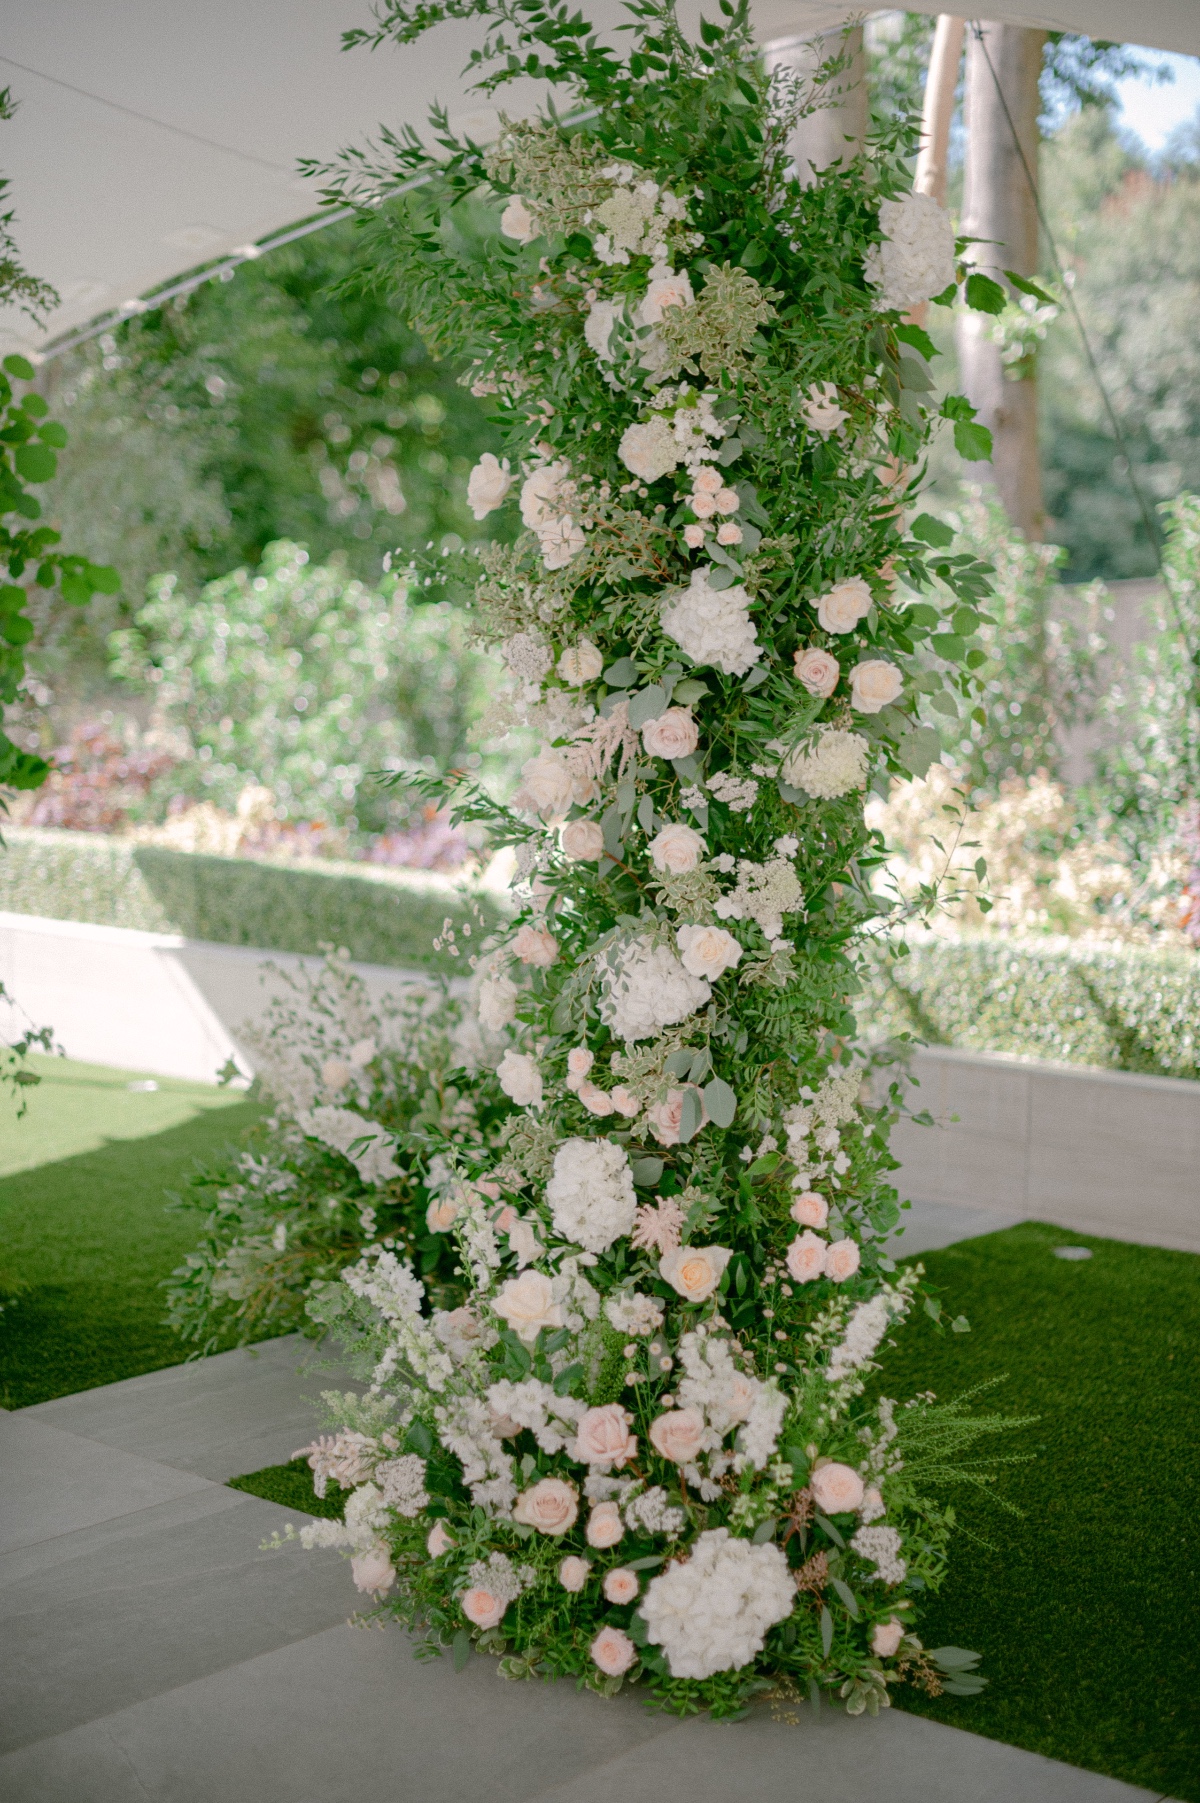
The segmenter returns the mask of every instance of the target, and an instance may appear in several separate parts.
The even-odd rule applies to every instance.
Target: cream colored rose
[[[639,1112],[641,1104],[637,1095],[625,1086],[616,1086],[611,1093],[611,1098],[615,1110],[625,1118],[632,1119]]]
[[[561,1479],[547,1476],[518,1497],[513,1508],[513,1519],[523,1525],[527,1525],[548,1536],[558,1536],[568,1531],[578,1518],[578,1494],[574,1486]]]
[[[703,1247],[681,1246],[664,1253],[660,1259],[659,1274],[688,1302],[702,1302],[714,1292],[732,1255],[732,1250],[716,1246]]]
[[[480,987],[478,1001],[478,1017],[481,1025],[486,1031],[499,1032],[512,1022],[515,1016],[519,992],[515,984],[506,975],[483,979]]]
[[[587,1409],[577,1425],[575,1449],[572,1456],[583,1462],[609,1469],[621,1466],[637,1454],[637,1439],[629,1431],[633,1417],[616,1402]]]
[[[689,549],[699,549],[705,543],[705,532],[703,526],[694,522],[684,525],[683,534],[685,543]]]
[[[566,1085],[568,1089],[577,1090],[592,1069],[594,1062],[594,1055],[586,1046],[574,1047],[568,1054]]]
[[[672,759],[687,757],[696,751],[699,741],[699,729],[689,710],[673,706],[657,718],[646,722],[641,729],[646,755]]]
[[[569,489],[570,465],[564,459],[550,464],[540,465],[531,471],[522,484],[520,503],[523,524],[535,532],[558,518],[567,508],[564,490]]]
[[[710,519],[717,513],[717,505],[715,496],[705,491],[700,491],[693,494],[691,498],[691,507],[698,520]]]
[[[828,1203],[818,1192],[805,1191],[796,1197],[789,1211],[792,1219],[802,1226],[818,1229],[825,1227],[828,1217]]]
[[[693,493],[706,493],[714,496],[725,486],[724,479],[718,470],[710,465],[703,465],[696,473],[693,480]]]
[[[651,859],[657,869],[675,874],[685,874],[694,871],[707,849],[705,841],[698,831],[682,822],[674,822],[662,827],[648,846]]]
[[[604,1550],[617,1544],[623,1537],[625,1529],[616,1502],[608,1501],[595,1504],[590,1513],[585,1532],[588,1543],[598,1550]]]
[[[493,453],[484,453],[469,475],[467,489],[467,502],[476,520],[481,521],[503,504],[515,479],[508,466],[507,459],[502,465]]]
[[[740,505],[740,497],[736,490],[727,487],[723,487],[716,492],[714,499],[718,513],[730,515],[736,512]]]
[[[603,830],[598,822],[585,818],[569,822],[561,830],[561,844],[564,855],[573,862],[588,861],[597,861],[604,855],[604,843]]]
[[[427,1537],[427,1553],[432,1558],[437,1558],[454,1546],[455,1542],[449,1533],[443,1521],[439,1519],[434,1524]]]
[[[536,812],[548,825],[561,822],[574,803],[574,785],[571,771],[564,757],[555,749],[548,747],[526,762],[521,767],[522,787],[516,802],[530,812]]]
[[[590,1563],[584,1558],[572,1555],[566,1558],[561,1562],[558,1573],[560,1585],[573,1595],[581,1592],[585,1586],[591,1569]]]
[[[537,530],[544,567],[548,570],[563,569],[586,546],[586,538],[582,529],[570,514],[565,514],[549,522]]]
[[[694,1462],[703,1448],[706,1430],[703,1416],[698,1409],[689,1407],[664,1412],[652,1422],[648,1433],[651,1443],[663,1458],[680,1465]]]
[[[580,1084],[577,1093],[580,1102],[593,1116],[606,1117],[614,1111],[614,1104],[608,1093],[589,1080],[585,1080]]]
[[[838,583],[816,602],[819,623],[824,631],[842,633],[851,632],[872,607],[872,597],[868,584],[861,578],[855,577]]]
[[[809,1230],[795,1239],[788,1248],[786,1259],[787,1269],[794,1280],[803,1283],[814,1281],[821,1276],[825,1268],[826,1242]]]
[[[875,1656],[885,1658],[894,1656],[904,1636],[904,1625],[894,1617],[885,1622],[876,1624],[872,1633],[871,1650]]]
[[[504,1093],[520,1107],[541,1107],[544,1097],[543,1081],[536,1061],[531,1055],[518,1053],[510,1049],[505,1053],[497,1069],[497,1078]]]
[[[613,361],[613,353],[610,344],[612,330],[616,319],[622,311],[621,305],[610,301],[597,300],[592,303],[584,326],[585,341],[598,358],[607,362]]]
[[[497,1626],[502,1619],[507,1606],[506,1600],[482,1587],[475,1587],[464,1592],[460,1597],[460,1605],[466,1618],[480,1628],[487,1629]]]
[[[558,675],[563,682],[571,686],[581,686],[596,680],[602,674],[604,662],[602,652],[587,638],[580,640],[577,645],[563,651],[556,666]]]
[[[426,1219],[429,1230],[433,1232],[447,1232],[460,1213],[458,1202],[448,1196],[434,1198],[428,1205]]]
[[[680,461],[681,453],[671,426],[661,414],[656,414],[648,422],[631,424],[625,429],[618,447],[620,459],[633,475],[643,482],[651,483],[672,472]]]
[[[794,654],[794,669],[796,677],[810,694],[825,698],[832,694],[840,678],[841,671],[839,661],[830,652],[814,647],[809,647]]]
[[[727,521],[720,526],[717,532],[717,543],[723,546],[735,545],[741,543],[743,538],[742,529],[735,523]]]
[[[362,1592],[379,1596],[387,1593],[394,1584],[396,1577],[389,1550],[385,1543],[378,1542],[369,1549],[353,1556],[351,1560],[352,1577],[357,1588]]]
[[[833,1282],[844,1282],[858,1270],[860,1263],[860,1250],[858,1245],[853,1239],[845,1238],[829,1245],[825,1257],[825,1273]]]
[[[637,1597],[639,1589],[639,1581],[636,1573],[631,1568],[617,1567],[609,1570],[603,1581],[603,1589],[606,1599],[615,1605],[621,1606],[629,1604]]]
[[[684,968],[693,975],[713,982],[739,962],[743,949],[733,935],[724,929],[713,926],[685,925],[678,930],[676,936]]]
[[[597,1635],[590,1646],[591,1657],[601,1672],[608,1676],[621,1676],[634,1665],[638,1657],[636,1646],[627,1634],[615,1627],[604,1627]]]
[[[539,229],[535,217],[525,203],[520,197],[514,196],[508,202],[501,216],[500,227],[503,234],[523,245],[532,241],[538,234]]]
[[[810,1488],[818,1508],[827,1515],[847,1513],[858,1510],[864,1498],[864,1483],[858,1472],[843,1463],[830,1461],[816,1466],[810,1477]]]
[[[870,659],[857,664],[850,672],[852,706],[858,711],[867,714],[877,714],[886,706],[896,701],[902,692],[903,684],[900,670],[888,660]]]
[[[527,923],[521,928],[512,941],[511,950],[523,965],[546,969],[556,961],[558,950],[557,942],[548,929],[536,927]]]
[[[682,271],[677,274],[668,269],[657,275],[652,275],[644,298],[639,309],[639,323],[646,325],[657,325],[667,307],[685,307],[693,304],[694,296],[688,275]]]
[[[552,1283],[549,1277],[540,1272],[525,1270],[517,1277],[506,1282],[492,1304],[493,1310],[514,1329],[522,1340],[533,1343],[543,1328],[557,1329],[565,1325],[562,1305],[554,1300]]]

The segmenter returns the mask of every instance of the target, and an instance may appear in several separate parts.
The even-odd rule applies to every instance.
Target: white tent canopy
[[[18,240],[26,266],[55,285],[63,300],[43,334],[14,312],[0,314],[0,348],[33,352],[103,314],[126,307],[180,274],[276,235],[318,208],[317,193],[296,171],[299,157],[329,158],[345,145],[363,142],[380,124],[423,127],[432,100],[446,104],[453,124],[486,138],[495,113],[463,83],[462,69],[481,28],[477,21],[446,24],[413,46],[341,53],[340,32],[371,19],[367,0],[100,0],[9,0],[0,75],[21,103],[17,118],[0,129],[0,168],[12,178]],[[1142,0],[1134,15],[1126,0],[1054,0],[1053,10],[1018,4],[992,8],[989,16],[1200,55],[1200,0]],[[844,0],[757,0],[756,23],[762,41],[822,31],[848,16]],[[584,0],[588,15],[609,29],[622,17],[617,0]],[[515,113],[531,109],[538,92],[528,83],[505,92],[499,103]],[[699,0],[684,0],[683,15],[700,12]],[[938,12],[928,0],[913,0],[916,11]]]

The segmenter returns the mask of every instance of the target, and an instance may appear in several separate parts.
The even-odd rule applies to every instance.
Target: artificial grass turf
[[[167,1212],[167,1192],[179,1188],[189,1168],[212,1157],[257,1117],[260,1108],[235,1092],[163,1077],[154,1091],[132,1090],[138,1074],[41,1057],[34,1065],[43,1082],[26,1092],[29,1111],[18,1121],[10,1108],[0,1108],[0,1282],[6,1293],[0,1324],[0,1406],[15,1409],[185,1361],[190,1349],[165,1323],[165,1300],[160,1284],[198,1239],[197,1216]]]
[[[347,1495],[334,1482],[325,1498],[317,1497],[313,1488],[313,1474],[305,1458],[297,1458],[285,1464],[264,1468],[256,1472],[228,1480],[227,1486],[313,1516],[341,1520]]]
[[[883,1372],[883,1390],[900,1398],[931,1387],[944,1400],[991,1376],[1007,1373],[1007,1381],[975,1406],[1041,1418],[993,1450],[1034,1452],[1034,1461],[1002,1469],[998,1488],[1025,1513],[1018,1520],[968,1491],[949,1492],[962,1520],[991,1545],[957,1537],[942,1593],[923,1605],[919,1632],[926,1645],[954,1644],[980,1651],[989,1686],[977,1697],[928,1699],[907,1686],[892,1692],[895,1705],[1192,1803],[1200,1801],[1200,1666],[1195,1629],[1200,1617],[1200,1477],[1196,1455],[1200,1440],[1200,1257],[1094,1238],[1034,1222],[922,1256],[929,1277],[972,1322],[970,1335],[939,1335],[924,1315],[904,1328]],[[1053,1255],[1063,1244],[1089,1247],[1092,1259],[1070,1263]]]

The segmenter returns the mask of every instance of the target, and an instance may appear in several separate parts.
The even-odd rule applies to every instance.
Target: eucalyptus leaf
[[[663,1159],[651,1155],[635,1160],[631,1166],[633,1181],[636,1186],[645,1188],[652,1187],[660,1181],[665,1167]]]
[[[702,1116],[700,1099],[695,1089],[690,1087],[683,1092],[680,1132],[680,1143],[689,1143],[699,1130],[702,1123]]]
[[[603,678],[610,688],[629,688],[637,679],[638,672],[633,660],[628,657],[624,657],[617,660],[603,672]]]
[[[751,1538],[754,1545],[762,1545],[773,1539],[778,1525],[778,1518],[771,1517],[762,1521],[757,1525]]]
[[[717,1127],[726,1128],[731,1126],[736,1115],[737,1105],[736,1094],[728,1084],[719,1078],[713,1078],[704,1089],[704,1104],[711,1119]]]
[[[628,719],[631,727],[638,730],[649,721],[658,718],[667,708],[668,698],[664,689],[656,684],[637,692],[630,698],[628,706]]]
[[[460,1628],[455,1634],[452,1643],[452,1661],[454,1672],[462,1672],[466,1667],[470,1659],[472,1647],[471,1638],[468,1631]]]

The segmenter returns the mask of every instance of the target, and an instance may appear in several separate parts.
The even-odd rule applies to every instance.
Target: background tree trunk
[[[768,71],[785,66],[810,79],[822,62],[845,52],[850,58],[849,67],[830,84],[829,94],[837,96],[836,103],[821,108],[798,122],[789,144],[793,165],[801,181],[811,186],[813,174],[854,156],[864,145],[868,120],[868,104],[862,27],[839,28],[812,36],[777,39],[763,45],[764,64]]]
[[[1022,159],[1037,182],[1039,86],[1045,31],[984,21],[968,33],[966,92],[967,147],[962,233],[990,242],[973,245],[966,254],[979,268],[1003,284],[1005,267],[1032,278],[1037,275],[1038,223],[1035,198]],[[1037,432],[1037,390],[1035,380],[1009,381],[991,333],[991,316],[963,311],[958,322],[958,345],[963,388],[995,438],[992,477],[1010,519],[1033,540],[1042,538],[1044,520]]]

